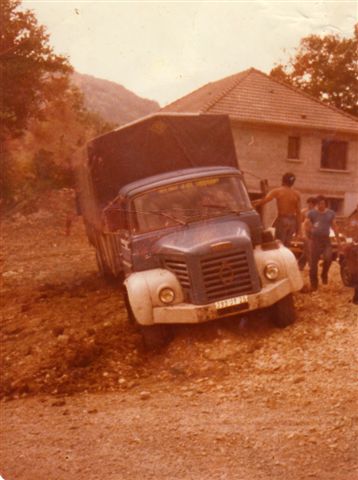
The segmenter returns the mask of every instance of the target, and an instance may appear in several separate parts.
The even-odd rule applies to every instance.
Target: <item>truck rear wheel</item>
[[[98,270],[101,275],[106,281],[110,282],[114,281],[116,277],[113,274],[103,259],[101,254],[97,249],[96,251],[96,259]]]
[[[292,294],[290,294],[283,298],[271,307],[271,317],[273,324],[279,328],[284,328],[294,323],[296,316],[294,304]]]

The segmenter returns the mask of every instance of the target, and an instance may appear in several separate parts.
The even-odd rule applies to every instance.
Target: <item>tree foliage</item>
[[[1,0],[0,5],[0,40],[0,68],[1,90],[0,113],[0,139],[1,143],[0,160],[0,199],[10,204],[28,199],[41,190],[49,188],[57,188],[72,186],[72,161],[74,152],[90,138],[110,128],[100,117],[86,110],[81,92],[71,82],[72,67],[66,58],[55,54],[49,43],[49,37],[44,27],[39,25],[33,13],[28,10],[22,10],[20,0]]]
[[[353,38],[343,38],[337,35],[327,35],[322,37],[315,35],[311,35],[302,39],[294,55],[289,60],[287,64],[277,64],[270,73],[273,78],[290,84],[317,98],[323,102],[334,106],[353,115],[358,116],[358,86],[357,82],[358,62],[358,25],[356,23]]]
[[[1,96],[0,111],[1,137],[8,136],[13,137],[22,134],[27,126],[30,118],[40,118],[45,105],[60,91],[67,87],[65,84],[72,69],[67,59],[63,56],[55,54],[49,43],[49,36],[43,26],[39,25],[33,12],[21,9],[21,0],[1,0],[0,5],[0,21],[1,25],[0,38],[0,62]]]

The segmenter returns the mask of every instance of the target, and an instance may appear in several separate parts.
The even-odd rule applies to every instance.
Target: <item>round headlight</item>
[[[272,281],[277,279],[279,274],[279,267],[274,263],[270,263],[265,266],[264,273],[267,279]]]
[[[174,290],[168,287],[163,287],[159,292],[159,298],[161,302],[165,304],[169,304],[173,302],[175,299],[175,294]]]

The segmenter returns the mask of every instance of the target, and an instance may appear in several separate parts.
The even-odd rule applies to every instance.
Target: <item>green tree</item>
[[[358,84],[357,80],[358,64],[358,23],[354,29],[354,34],[352,38],[343,38],[337,35],[327,35],[322,37],[315,35],[311,35],[302,39],[295,53],[289,60],[287,64],[278,64],[271,70],[270,75],[276,79],[290,84],[317,98],[323,102],[334,106],[353,115],[358,116]]]
[[[35,118],[41,118],[44,107],[56,90],[53,87],[61,83],[62,87],[72,69],[67,59],[63,56],[55,54],[49,43],[49,37],[44,26],[39,25],[33,12],[29,10],[21,10],[21,0],[1,0],[0,5],[0,72],[1,86],[0,109],[0,132],[1,138],[13,137],[21,135],[27,127],[29,120]]]
[[[90,138],[111,128],[97,115],[88,111],[84,106],[83,94],[71,82],[72,67],[66,58],[55,54],[49,43],[49,37],[44,27],[39,25],[33,13],[28,10],[22,10],[20,0],[0,0],[0,7],[0,140],[1,144],[0,157],[0,199],[7,204],[22,203],[27,200],[31,202],[33,196],[45,189],[72,186],[72,161],[75,151]]]

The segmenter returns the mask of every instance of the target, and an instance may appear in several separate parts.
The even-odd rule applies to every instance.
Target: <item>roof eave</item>
[[[237,123],[254,124],[258,125],[279,127],[292,128],[302,129],[309,130],[315,130],[344,133],[358,136],[358,129],[337,128],[313,125],[304,125],[297,123],[289,122],[285,123],[281,122],[275,122],[268,120],[261,120],[246,118],[235,117],[229,114],[230,119],[233,123]]]

